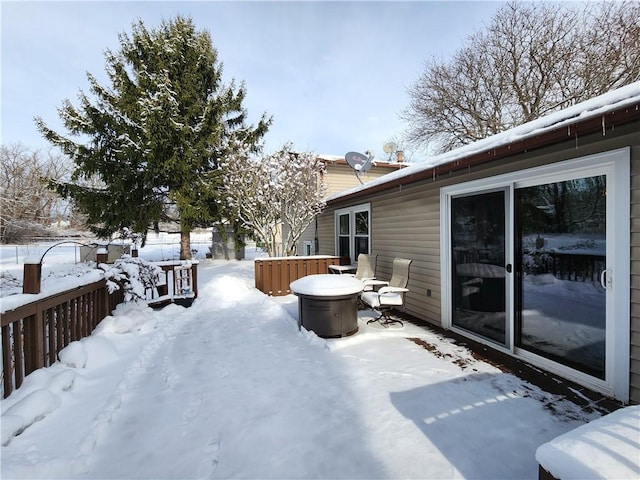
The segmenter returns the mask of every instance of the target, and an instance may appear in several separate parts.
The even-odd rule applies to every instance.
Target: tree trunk
[[[180,260],[186,260],[191,259],[190,237],[190,233],[191,229],[187,226],[181,225],[180,251]]]

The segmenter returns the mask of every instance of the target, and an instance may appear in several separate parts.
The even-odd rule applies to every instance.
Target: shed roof
[[[640,81],[638,81],[559,111],[451,151],[427,159],[386,175],[362,185],[334,194],[326,200],[328,204],[353,198],[430,178],[436,178],[443,174],[448,173],[556,143],[600,131],[604,136],[616,126],[640,119]]]

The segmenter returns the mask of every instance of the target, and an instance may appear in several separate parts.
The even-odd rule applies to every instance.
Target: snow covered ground
[[[2,478],[466,478],[537,478],[536,447],[599,416],[473,358],[468,350],[435,333],[409,324],[389,329],[365,324],[372,312],[359,312],[359,333],[346,339],[324,340],[297,327],[297,299],[293,296],[271,298],[254,289],[253,261],[203,261],[199,264],[199,296],[190,309],[172,305],[156,312],[143,305],[123,305],[100,324],[94,335],[67,347],[57,364],[29,375],[22,387],[2,402]]]

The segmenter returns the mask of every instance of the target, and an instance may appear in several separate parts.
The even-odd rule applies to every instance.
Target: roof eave
[[[327,201],[328,206],[386,190],[428,179],[436,179],[440,176],[508,157],[514,155],[557,144],[572,138],[578,138],[601,130],[604,137],[616,127],[640,119],[640,101],[632,104],[610,110],[599,115],[577,120],[573,122],[563,122],[560,127],[545,130],[542,134],[528,136],[499,146],[468,154],[463,154],[459,157],[445,163],[408,175],[353,192]]]

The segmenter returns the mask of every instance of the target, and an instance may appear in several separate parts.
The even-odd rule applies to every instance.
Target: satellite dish
[[[392,154],[396,151],[397,147],[397,145],[393,142],[388,142],[383,145],[383,151],[389,155],[388,157],[388,161],[391,161]]]
[[[383,147],[383,151],[386,153],[393,153],[396,149],[397,148],[396,144],[392,142],[387,142],[389,143],[385,143]]]
[[[365,173],[371,168],[373,156],[368,152],[368,156],[358,152],[351,151],[345,154],[345,160],[354,171],[361,183],[363,182],[360,178],[360,173]]]
[[[371,157],[359,152],[349,152],[343,157],[347,162],[351,168],[358,172],[364,172],[368,171],[371,167]]]

